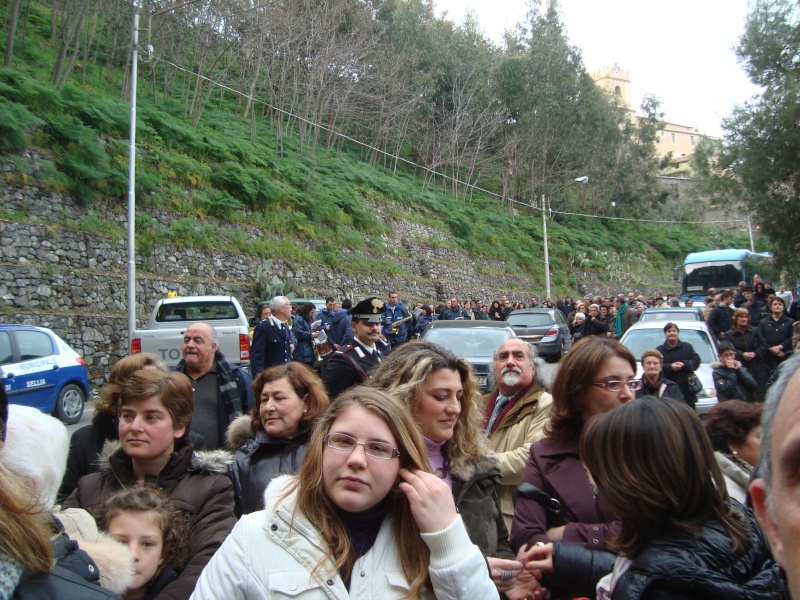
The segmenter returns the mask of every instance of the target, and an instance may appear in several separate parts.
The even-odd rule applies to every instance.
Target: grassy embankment
[[[423,244],[459,248],[480,257],[506,260],[509,272],[542,280],[542,225],[538,213],[510,215],[501,201],[476,194],[469,201],[455,200],[437,186],[426,185],[412,170],[368,166],[359,148],[345,144],[339,152],[300,153],[299,137],[292,131],[283,138],[283,154],[276,153],[276,138],[267,116],[243,120],[239,103],[232,94],[216,94],[196,129],[184,118],[184,104],[144,90],[138,94],[136,195],[138,206],[164,207],[176,215],[167,228],[143,214],[139,217],[137,246],[145,254],[156,244],[167,243],[182,247],[214,246],[267,258],[279,256],[294,264],[324,263],[350,272],[395,269],[394,275],[404,273],[381,258],[386,251],[405,252],[388,246],[384,238],[391,226],[378,218],[372,207],[379,202],[391,218],[408,219],[439,229],[443,234],[413,241]],[[49,15],[43,5],[31,4],[24,51],[17,51],[14,69],[0,69],[0,152],[19,166],[19,171],[4,174],[8,181],[36,181],[55,190],[68,192],[85,204],[124,206],[126,201],[129,104],[119,96],[123,71],[111,73],[88,63],[85,84],[78,73],[59,91],[48,82],[53,53],[49,45]],[[596,270],[601,278],[644,286],[653,272],[680,262],[686,252],[746,243],[742,238],[717,228],[684,225],[645,224],[576,217],[558,217],[548,226],[553,293],[562,295],[577,290],[576,271]],[[74,227],[113,237],[125,234],[95,216],[76,221]],[[28,148],[47,158],[36,173],[14,155]],[[269,240],[249,240],[236,224],[255,225],[272,234]],[[195,222],[198,215],[218,218],[214,233]],[[24,218],[1,210],[2,218]]]

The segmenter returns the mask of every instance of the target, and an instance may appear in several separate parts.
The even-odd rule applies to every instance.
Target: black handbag
[[[700,393],[704,389],[702,383],[694,372],[689,376],[688,381],[689,389],[695,394]]]

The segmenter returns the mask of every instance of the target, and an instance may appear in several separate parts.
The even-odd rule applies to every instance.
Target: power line
[[[371,150],[394,160],[422,170],[436,177],[440,177],[492,197],[533,210],[544,212],[545,208],[540,208],[529,203],[512,198],[502,196],[492,191],[474,184],[460,180],[381,149],[324,125],[316,123],[311,120],[295,114],[252,96],[160,57],[154,56],[152,60],[163,63],[181,71],[199,78],[251,101],[265,106],[280,113],[318,128],[364,148]],[[741,219],[706,221],[684,221],[648,219],[596,215],[548,209],[548,214],[555,214],[588,218],[643,223],[664,224],[701,225],[739,223],[747,223],[746,219]]]

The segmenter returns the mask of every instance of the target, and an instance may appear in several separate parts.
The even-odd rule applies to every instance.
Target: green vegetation
[[[183,95],[180,77],[162,66],[144,66],[138,97],[136,194],[138,207],[161,207],[175,215],[168,227],[140,212],[136,223],[138,251],[147,259],[159,245],[216,249],[284,260],[297,264],[324,264],[352,274],[367,272],[413,277],[384,255],[408,257],[407,249],[390,247],[386,240],[400,219],[441,230],[442,234],[412,235],[413,243],[439,249],[460,249],[474,254],[476,267],[488,271],[479,258],[504,261],[508,276],[542,279],[543,242],[540,212],[523,207],[512,210],[501,200],[453,186],[446,178],[424,179],[413,168],[382,163],[361,147],[338,138],[317,144],[296,120],[282,121],[263,106],[253,107],[245,118],[242,97],[217,89],[196,88],[193,93],[206,99],[202,109],[188,109],[190,95]],[[17,48],[13,68],[0,68],[0,152],[20,167],[3,175],[13,184],[33,181],[70,194],[86,206],[122,210],[126,202],[129,105],[118,93],[124,78],[124,52],[95,47],[96,60],[87,60],[69,76],[51,70],[50,5],[31,1],[24,49]],[[478,166],[492,145],[514,139],[560,138],[556,123],[565,120],[575,130],[569,107],[552,103],[552,97],[585,96],[597,113],[580,115],[594,123],[586,135],[614,134],[602,141],[604,156],[624,146],[635,163],[610,165],[599,156],[579,156],[575,148],[592,148],[592,139],[572,140],[574,148],[529,147],[530,156],[547,163],[553,152],[570,156],[570,161],[554,168],[535,186],[521,166],[513,189],[524,195],[553,189],[586,164],[596,171],[598,183],[588,202],[594,214],[615,198],[620,216],[643,215],[637,207],[664,200],[655,189],[648,130],[620,130],[619,113],[583,76],[573,77],[569,94],[560,88],[545,90],[541,99],[520,95],[520,91],[538,85],[536,78],[523,81],[530,69],[544,68],[543,50],[521,38],[498,64],[480,50],[480,76],[502,65],[504,102],[519,116],[520,129],[512,133],[495,124],[474,155],[442,158],[445,171],[456,175],[467,165]],[[575,271],[596,270],[612,281],[647,282],[648,272],[679,263],[687,252],[708,248],[712,236],[718,246],[746,244],[739,235],[686,224],[646,224],[555,214],[548,226],[554,292],[565,293],[576,289]],[[562,37],[558,51],[566,54],[559,68],[577,73],[584,67],[567,44],[552,10],[539,13],[535,25]],[[125,235],[122,229],[97,217],[82,217],[72,227],[115,238]],[[574,186],[558,194],[559,209],[574,208],[586,200],[585,191]],[[30,173],[13,153],[32,148],[45,157],[39,170]],[[409,155],[432,152],[419,133],[396,146]],[[542,120],[531,120],[539,101],[550,107],[551,130],[540,130]],[[108,21],[103,26],[123,48],[127,24]],[[442,105],[429,114],[426,127],[448,128]],[[465,31],[449,50],[469,48],[474,32]],[[256,226],[265,232],[261,239],[251,240],[238,225]],[[501,188],[498,172],[491,167],[488,180],[494,190]],[[631,175],[623,191],[613,179],[623,171]],[[450,83],[429,81],[442,97]],[[342,121],[341,128],[359,137],[356,125]],[[651,105],[652,127],[657,121],[657,105]],[[379,204],[387,221],[377,214]]]

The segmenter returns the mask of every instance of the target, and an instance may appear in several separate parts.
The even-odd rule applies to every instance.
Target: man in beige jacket
[[[552,400],[551,395],[545,391],[542,381],[536,378],[536,363],[530,346],[521,339],[511,339],[500,346],[494,355],[492,369],[497,389],[484,397],[485,407],[485,427],[491,449],[498,455],[501,475],[498,488],[498,494],[505,522],[509,532],[514,511],[512,492],[521,481],[531,445],[544,436],[544,426],[549,420],[549,411]]]

